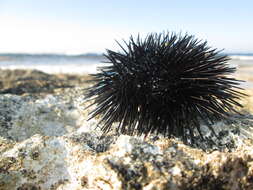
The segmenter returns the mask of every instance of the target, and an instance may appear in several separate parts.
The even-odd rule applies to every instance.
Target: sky
[[[163,0],[128,0],[124,1],[116,0],[11,0],[0,0],[0,53],[55,53],[78,54],[90,52],[101,53],[108,49],[117,50],[118,47],[115,40],[121,41],[123,39],[127,40],[131,35],[135,36],[139,34],[144,37],[149,33],[154,32],[161,32],[165,31],[187,33],[193,35],[197,38],[207,41],[209,46],[220,49],[224,49],[225,52],[232,53],[253,53],[253,0],[214,0],[210,1],[196,0],[187,1]]]

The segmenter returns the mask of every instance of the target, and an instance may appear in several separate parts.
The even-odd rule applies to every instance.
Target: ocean
[[[97,67],[105,65],[104,61],[106,61],[102,55],[98,54],[88,54],[76,55],[54,54],[0,54],[0,69],[34,69],[42,71],[48,73],[52,74],[57,73],[82,74],[87,74],[96,73]]]
[[[34,69],[42,71],[50,74],[55,73],[83,74],[87,74],[96,73],[97,67],[105,65],[104,61],[106,61],[104,57],[100,54],[95,54],[91,53],[89,54],[76,55],[54,54],[0,54],[0,69]],[[240,67],[253,67],[253,54],[229,54],[231,59],[229,62],[231,66]]]

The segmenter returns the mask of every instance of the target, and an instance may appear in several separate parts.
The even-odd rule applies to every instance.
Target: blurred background
[[[27,69],[28,68],[41,70],[50,73],[92,73],[96,72],[96,67],[102,64],[103,59],[102,54],[107,49],[119,50],[115,40],[129,39],[130,35],[135,36],[139,34],[142,36],[152,32],[161,32],[166,31],[186,33],[193,35],[200,39],[207,40],[209,46],[220,49],[224,49],[224,53],[228,54],[232,59],[230,63],[236,66],[247,67],[253,65],[253,10],[253,1],[248,0],[240,1],[230,1],[226,0],[222,1],[215,0],[211,1],[202,1],[198,0],[184,1],[156,0],[158,1],[144,0],[135,1],[133,0],[122,1],[110,0],[105,1],[101,0],[45,0],[41,1],[27,0],[0,0],[0,68],[8,68],[12,69],[21,68]]]

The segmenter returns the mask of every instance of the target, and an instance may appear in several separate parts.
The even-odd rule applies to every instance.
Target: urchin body
[[[105,56],[108,60],[109,66],[103,67],[94,77],[95,85],[88,89],[87,97],[95,99],[93,104],[96,104],[96,108],[90,113],[91,118],[101,114],[102,129],[106,132],[110,130],[114,122],[118,122],[117,129],[119,132],[132,135],[137,134],[139,135],[153,133],[162,134],[169,137],[172,135],[183,138],[185,140],[194,138],[193,130],[197,129],[201,136],[200,123],[201,121],[205,122],[212,131],[211,124],[216,120],[224,119],[232,112],[236,112],[235,106],[241,106],[237,101],[243,94],[236,90],[239,81],[227,75],[235,72],[235,68],[229,67],[227,63],[228,57],[220,54],[217,50],[208,47],[206,42],[199,41],[192,36],[164,33],[162,34],[150,34],[144,39],[131,37],[128,43],[124,41],[124,47],[118,43],[121,48],[119,52],[108,50]]]

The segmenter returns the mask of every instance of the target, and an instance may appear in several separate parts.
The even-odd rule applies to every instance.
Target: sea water
[[[42,71],[50,74],[55,73],[83,74],[89,74],[97,72],[97,67],[101,67],[107,64],[103,63],[107,60],[101,55],[95,54],[73,55],[49,54],[0,54],[0,69],[34,69]]]
[[[89,54],[75,55],[53,54],[0,54],[0,69],[34,69],[42,71],[48,73],[59,73],[82,74],[87,74],[96,73],[98,67],[104,66],[107,64],[103,62],[107,61],[102,55],[98,54]],[[243,55],[239,55],[233,54],[229,56],[231,59],[229,62],[230,65],[236,67],[253,67],[253,54]],[[252,73],[252,70],[247,71]]]

